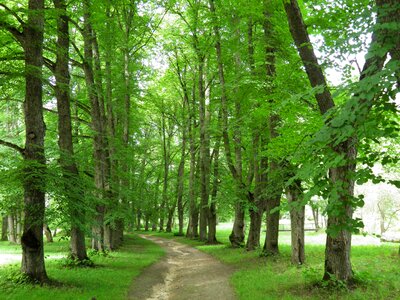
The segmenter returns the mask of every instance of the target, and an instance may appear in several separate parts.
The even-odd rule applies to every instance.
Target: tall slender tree
[[[63,0],[54,0],[54,6],[57,11],[57,31],[58,37],[56,45],[57,55],[54,71],[56,81],[55,92],[57,100],[59,141],[60,155],[60,163],[62,167],[65,187],[64,192],[70,209],[69,213],[72,221],[71,228],[71,254],[73,258],[83,261],[87,259],[84,230],[85,209],[82,210],[84,198],[83,190],[79,185],[79,172],[75,161],[72,134],[70,90],[69,55],[69,26],[66,2]]]

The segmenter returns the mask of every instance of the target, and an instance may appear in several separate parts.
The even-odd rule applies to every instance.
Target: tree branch
[[[45,57],[43,57],[44,64],[53,74],[55,71],[55,64],[52,60]]]
[[[76,42],[71,41],[71,44],[76,52],[83,62],[85,61],[84,57],[75,43]]]
[[[0,21],[0,28],[4,28],[5,29],[14,36],[14,37],[22,46],[24,43],[24,34],[19,31],[18,29],[11,25],[6,22],[2,21]]]
[[[17,151],[23,156],[24,156],[25,149],[17,145],[10,142],[5,141],[1,139],[0,140],[0,145],[2,145],[13,149]]]
[[[84,31],[84,30],[83,28],[79,26],[79,25],[76,21],[69,17],[68,16],[68,21],[74,25],[80,32],[82,35]]]
[[[14,60],[12,61],[19,60],[24,60],[25,58],[23,54],[19,54],[12,57],[10,55],[9,57],[5,56],[4,57],[0,57],[0,61],[9,61]]]
[[[71,58],[69,58],[70,63],[71,61],[72,66],[75,66],[80,68],[83,69],[83,63],[77,61]]]
[[[0,3],[0,6],[4,8],[7,11],[13,16],[15,17],[18,22],[22,25],[26,24],[25,23],[18,15],[19,14],[17,14],[4,4],[2,3]]]
[[[86,125],[91,126],[91,122],[85,120],[81,118],[72,116],[71,118],[82,123]],[[44,107],[43,106],[43,110],[51,113],[56,114],[58,115],[58,111],[54,110]]]

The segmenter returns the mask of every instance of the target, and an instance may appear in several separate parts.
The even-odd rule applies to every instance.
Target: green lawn
[[[120,299],[125,299],[134,277],[138,276],[143,268],[158,260],[165,253],[160,247],[146,240],[141,239],[134,235],[126,235],[125,242],[121,249],[112,253],[106,257],[96,255],[91,257],[97,266],[96,268],[77,268],[71,269],[63,267],[63,262],[59,259],[46,259],[46,264],[47,272],[50,278],[62,284],[61,286],[55,287],[48,286],[43,287],[37,286],[17,284],[10,282],[9,275],[19,269],[19,265],[0,267],[0,288],[1,292],[0,299],[44,299],[50,299],[54,300],[67,299],[92,299],[94,296],[97,300]],[[45,244],[45,254],[51,256],[54,254],[67,254],[68,245],[66,241]],[[0,245],[0,253],[20,253],[19,246],[9,245],[3,241]]]
[[[343,289],[328,289],[315,286],[323,276],[324,252],[324,245],[306,245],[306,265],[299,267],[290,264],[290,232],[280,232],[282,242],[280,246],[281,255],[274,257],[260,257],[260,251],[248,252],[244,249],[233,249],[229,247],[229,230],[219,230],[217,237],[222,244],[213,246],[205,246],[200,242],[186,239],[182,237],[175,237],[171,234],[159,233],[149,233],[168,238],[173,238],[184,243],[190,244],[232,266],[236,270],[231,278],[231,282],[235,289],[239,299],[253,300],[264,299],[380,299],[400,299],[400,258],[398,254],[398,245],[392,244],[386,244],[378,246],[352,246],[352,262],[356,276],[360,281],[357,288],[351,290]],[[323,235],[319,233],[307,232],[309,238],[314,239],[320,235],[323,240]],[[362,235],[354,238],[362,241]]]

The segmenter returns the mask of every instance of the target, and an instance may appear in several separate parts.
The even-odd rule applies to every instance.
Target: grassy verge
[[[229,231],[218,231],[217,239],[223,244],[218,245],[206,246],[202,243],[180,237],[175,237],[171,234],[159,233],[149,233],[166,238],[173,238],[178,241],[191,245],[214,256],[220,260],[234,267],[235,271],[231,278],[231,282],[235,289],[239,299],[253,300],[272,299],[400,299],[400,259],[397,254],[398,245],[388,244],[372,246],[352,246],[352,258],[353,268],[359,281],[357,288],[350,290],[342,286],[335,289],[316,287],[323,274],[324,260],[324,245],[306,245],[306,264],[302,266],[293,266],[290,262],[290,244],[288,244],[290,233],[286,232],[281,233],[283,243],[280,244],[281,255],[273,257],[260,257],[260,251],[248,252],[244,249],[233,249],[229,247]],[[306,235],[314,236],[318,234],[311,232]]]
[[[133,235],[127,235],[123,246],[117,251],[112,253],[105,257],[98,255],[92,256],[92,259],[95,263],[97,267],[93,268],[77,268],[71,269],[63,267],[63,259],[50,259],[53,254],[65,254],[68,246],[67,242],[56,242],[52,244],[46,244],[45,249],[46,256],[51,256],[46,261],[46,267],[49,277],[54,280],[62,284],[56,287],[48,286],[36,286],[12,283],[10,279],[15,274],[20,265],[6,266],[0,268],[0,287],[2,299],[39,299],[43,300],[48,299],[90,299],[95,298],[98,300],[105,299],[125,299],[133,278],[139,275],[142,269],[160,258],[165,253],[160,247],[146,240],[141,239]],[[16,253],[20,252],[16,246],[12,246],[4,244],[0,244],[0,250],[2,254],[4,249],[10,253]]]

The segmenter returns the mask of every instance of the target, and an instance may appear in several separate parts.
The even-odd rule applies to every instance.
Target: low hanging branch
[[[1,139],[0,140],[0,145],[2,145],[13,149],[17,151],[18,151],[23,157],[25,153],[25,149],[17,145],[10,142],[5,141]]]
[[[20,24],[24,26],[25,24],[25,23],[19,15],[7,6],[5,4],[1,3],[0,2],[0,7],[2,7],[16,19]]]

